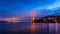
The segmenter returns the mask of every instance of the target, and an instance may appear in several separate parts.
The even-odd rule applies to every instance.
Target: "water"
[[[60,24],[58,23],[59,24],[55,23],[33,23],[35,24],[29,23],[15,23],[17,24],[11,23],[0,23],[0,34],[60,34]]]

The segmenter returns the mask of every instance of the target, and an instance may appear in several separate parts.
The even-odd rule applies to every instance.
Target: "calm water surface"
[[[18,23],[12,24],[14,23],[10,24],[12,23],[0,23],[0,34],[60,34],[60,24],[58,23],[33,23],[35,24],[29,23]]]

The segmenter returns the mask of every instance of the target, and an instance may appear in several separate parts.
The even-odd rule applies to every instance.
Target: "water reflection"
[[[36,27],[34,22],[32,25],[31,23],[31,34],[35,34]]]
[[[19,34],[17,33],[22,34],[60,34],[60,24],[58,23],[37,23],[31,24],[33,23],[24,23],[26,24],[23,23],[21,24],[1,24],[0,29],[0,31],[4,32],[8,32],[8,34],[10,33],[13,34],[11,33],[15,34]],[[1,27],[2,26],[4,27]]]
[[[58,23],[56,23],[56,34],[58,34]]]
[[[55,34],[54,31],[55,33],[55,28],[54,23],[49,23],[49,34]]]

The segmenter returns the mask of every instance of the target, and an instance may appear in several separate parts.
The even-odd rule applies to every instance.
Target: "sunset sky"
[[[0,17],[4,17],[9,16],[9,17],[14,16],[30,16],[31,12],[34,10],[37,16],[38,15],[43,16],[50,15],[54,15],[56,13],[56,14],[60,15],[60,14],[58,14],[59,12],[60,11],[55,11],[57,12],[54,11],[60,9],[60,1],[58,0],[0,0]],[[41,11],[41,9],[42,9],[42,10]],[[50,10],[50,11],[49,12],[49,10]]]

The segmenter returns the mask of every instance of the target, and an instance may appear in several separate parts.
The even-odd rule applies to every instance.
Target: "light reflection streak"
[[[58,23],[56,23],[56,34],[58,34]]]
[[[49,23],[49,34],[55,34],[53,33],[54,31],[54,23]]]
[[[32,24],[31,25],[31,34],[35,34],[35,28],[36,28],[34,23]]]
[[[54,30],[55,32],[55,34],[58,34],[58,23],[53,24],[55,23],[49,23],[49,34],[54,34]],[[55,29],[54,27],[55,25]]]
[[[45,28],[45,23],[42,23],[42,28]]]
[[[51,23],[49,23],[49,34],[51,31]]]
[[[45,23],[42,23],[41,25],[42,29],[40,30],[44,31],[46,26],[45,27]]]
[[[23,32],[27,31],[26,34],[27,32],[28,34],[28,30],[31,34],[36,34],[38,30],[38,33],[43,32],[45,32],[45,33],[46,34],[46,32],[48,33],[51,34],[55,34],[53,33],[58,34],[58,23],[53,24],[55,23],[48,23],[47,25],[47,29],[48,31],[47,32],[45,28],[46,28],[46,23],[40,23],[36,24],[38,23],[34,23],[32,24],[31,22],[31,25],[27,24],[29,25],[23,24],[20,26],[20,23],[19,25],[15,24],[14,25],[9,27],[9,26],[8,24],[9,32],[11,30],[13,32],[19,32],[19,34],[21,30]],[[48,28],[49,28],[50,29],[48,29]]]

